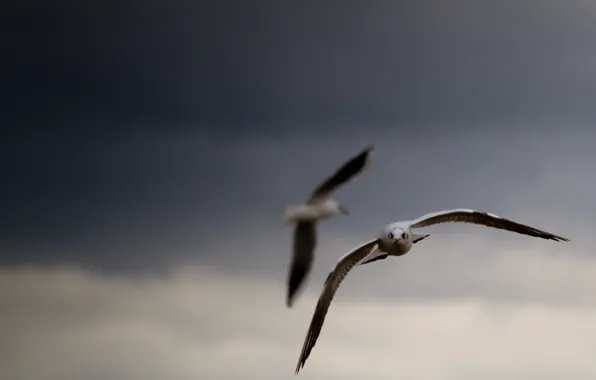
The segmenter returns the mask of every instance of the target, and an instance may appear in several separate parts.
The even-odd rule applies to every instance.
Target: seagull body
[[[348,209],[330,196],[332,192],[360,173],[368,165],[373,148],[372,146],[365,149],[347,162],[332,175],[323,182],[313,191],[306,204],[289,206],[285,213],[285,225],[295,225],[294,232],[293,252],[288,281],[287,306],[291,307],[295,296],[311,269],[317,240],[316,223],[330,218],[341,213],[345,215],[349,214]]]
[[[340,213],[347,214],[349,213],[347,209],[338,202],[331,198],[325,199],[316,199],[307,204],[301,205],[294,205],[287,207],[285,215],[285,224],[291,224],[303,221],[319,221],[328,219]]]
[[[397,222],[386,225],[379,236],[361,245],[339,259],[328,275],[314,312],[303,346],[295,372],[297,374],[304,365],[321,331],[327,313],[333,298],[342,281],[353,267],[384,259],[390,256],[401,256],[409,252],[414,244],[430,236],[430,234],[416,234],[411,230],[436,224],[453,222],[477,224],[549,240],[569,242],[571,240],[491,214],[468,209],[456,209],[427,214],[417,219],[411,221]]]

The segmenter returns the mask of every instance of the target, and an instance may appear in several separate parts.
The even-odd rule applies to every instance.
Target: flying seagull
[[[295,224],[293,243],[293,255],[288,276],[287,307],[291,307],[297,292],[303,283],[311,268],[317,239],[316,224],[319,220],[324,220],[341,213],[345,215],[349,214],[348,209],[331,197],[332,192],[360,173],[366,167],[370,160],[373,147],[369,146],[347,162],[332,175],[319,185],[312,193],[306,204],[289,206],[285,213],[285,225]]]
[[[431,235],[428,234],[415,234],[411,230],[436,224],[454,222],[477,224],[518,233],[549,240],[569,242],[570,240],[535,228],[502,218],[496,215],[468,209],[455,209],[427,214],[412,221],[398,222],[389,224],[384,227],[380,236],[361,245],[341,258],[332,269],[327,278],[315,309],[302,349],[295,372],[297,374],[304,365],[321,331],[327,313],[333,298],[341,283],[351,269],[358,265],[362,265],[387,258],[389,256],[401,256],[409,252],[413,245]]]

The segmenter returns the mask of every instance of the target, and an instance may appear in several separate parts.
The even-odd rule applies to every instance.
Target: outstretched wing
[[[460,223],[471,223],[518,233],[549,240],[570,242],[570,240],[566,238],[522,224],[489,213],[468,209],[453,209],[427,214],[411,222],[411,228],[419,228],[441,223],[459,222]]]
[[[368,256],[377,248],[378,240],[376,239],[362,245],[341,258],[332,269],[325,282],[323,291],[320,296],[305,339],[295,372],[297,374],[302,367],[309,356],[311,351],[314,346],[323,326],[325,318],[333,298],[341,283],[351,269],[358,264]]]
[[[316,223],[313,221],[304,221],[296,224],[294,232],[293,253],[288,280],[287,307],[291,307],[298,290],[311,270],[316,242]]]
[[[309,203],[321,198],[328,197],[334,190],[354,177],[362,171],[367,165],[370,160],[373,147],[369,146],[356,156],[352,158],[340,168],[331,176],[319,185],[317,187],[310,196]]]

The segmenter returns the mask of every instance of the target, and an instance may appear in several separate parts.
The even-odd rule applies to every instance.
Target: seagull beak
[[[343,205],[339,205],[339,210],[342,214],[347,215],[349,215],[349,210],[345,207]]]

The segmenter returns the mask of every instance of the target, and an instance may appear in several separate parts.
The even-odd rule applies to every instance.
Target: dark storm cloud
[[[9,52],[2,61],[4,117],[5,123],[42,131],[45,127],[96,127],[104,134],[106,129],[158,126],[183,127],[194,125],[213,128],[218,132],[287,134],[279,125],[301,126],[305,134],[341,129],[341,125],[432,124],[466,125],[494,121],[531,121],[549,119],[581,121],[595,115],[591,100],[596,93],[592,37],[596,31],[591,4],[579,1],[557,2],[553,1],[503,2],[456,0],[447,5],[439,0],[358,2],[302,2],[292,5],[273,1],[243,2],[238,1],[196,2],[179,0],[166,3],[147,1],[115,2],[62,2],[56,7],[40,2],[14,3],[4,6],[8,32],[3,41]],[[250,132],[237,126],[252,126]]]
[[[371,142],[377,146],[372,166],[337,194],[337,198],[351,209],[352,215],[321,224],[321,245],[350,234],[343,250],[376,232],[381,225],[392,220],[412,218],[431,211],[457,207],[481,208],[567,236],[593,213],[589,200],[596,185],[589,175],[593,158],[594,134],[534,136],[531,132],[507,139],[496,133],[455,134],[448,138],[422,135],[417,139],[402,140],[397,131],[390,135],[372,135],[370,140],[335,141],[331,140],[282,142],[259,139],[228,141],[202,134],[90,143],[69,151],[52,148],[50,143],[21,153],[43,158],[32,162],[21,156],[23,163],[2,191],[3,227],[2,242],[17,248],[2,250],[4,262],[51,262],[72,261],[112,268],[162,268],[186,261],[203,262],[231,269],[277,270],[286,265],[290,234],[282,225],[283,208],[289,203],[302,202],[315,185],[351,155]],[[557,214],[565,221],[556,221]]]
[[[305,2],[294,6],[273,2],[136,2],[63,2],[55,6],[27,3],[4,5],[8,32],[2,37],[8,53],[2,61],[2,118],[7,131],[0,145],[3,170],[1,244],[15,248],[2,250],[3,262],[71,260],[97,264],[155,266],[176,261],[181,251],[203,258],[211,254],[196,249],[197,242],[221,240],[229,234],[247,235],[239,226],[248,224],[258,229],[278,223],[286,202],[301,201],[314,185],[350,155],[372,142],[380,148],[381,158],[366,175],[341,193],[341,200],[366,219],[348,218],[328,229],[360,229],[363,224],[418,215],[422,203],[430,210],[454,206],[495,207],[511,188],[527,191],[517,202],[523,203],[539,192],[557,211],[569,206],[581,214],[583,209],[555,199],[555,190],[545,190],[534,182],[525,187],[518,184],[540,177],[551,183],[552,173],[539,177],[532,169],[564,162],[575,168],[568,181],[582,179],[583,162],[589,162],[591,134],[583,134],[560,145],[559,140],[570,124],[588,125],[593,118],[594,69],[591,39],[596,23],[590,22],[590,4],[545,2],[524,4],[460,1],[445,3],[430,0],[419,2]],[[476,134],[461,142],[470,131],[466,122],[499,129],[491,135]],[[525,145],[548,130],[558,130],[552,138]],[[398,188],[412,203],[395,202],[393,189]],[[498,197],[468,190],[492,187]],[[403,169],[416,166],[406,188]],[[526,133],[512,135],[513,126]]]

